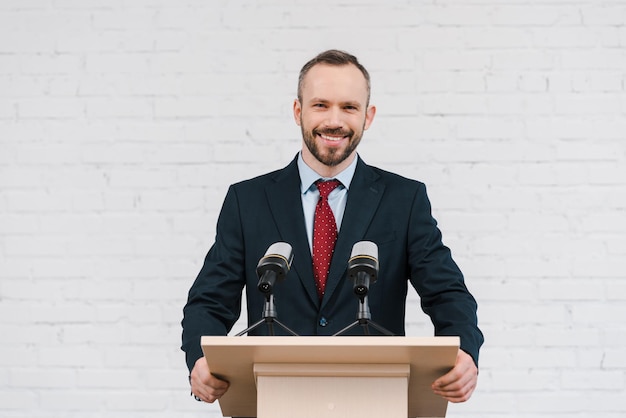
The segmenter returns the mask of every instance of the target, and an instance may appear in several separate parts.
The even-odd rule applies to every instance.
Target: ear
[[[302,109],[300,101],[296,98],[294,101],[293,108],[293,113],[294,119],[297,125],[300,126],[301,115]]]
[[[376,107],[372,105],[370,105],[367,110],[365,120],[364,129],[367,130],[373,121],[376,113]]]

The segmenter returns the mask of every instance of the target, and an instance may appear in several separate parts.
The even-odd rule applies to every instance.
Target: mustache
[[[324,129],[314,129],[313,132],[315,134],[319,134],[335,136],[352,136],[354,135],[354,131],[350,130],[345,130],[341,128],[328,128]]]

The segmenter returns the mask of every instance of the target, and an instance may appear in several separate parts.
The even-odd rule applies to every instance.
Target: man
[[[300,335],[332,335],[354,321],[357,305],[350,281],[345,275],[353,243],[366,240],[376,243],[379,249],[379,274],[369,293],[372,320],[395,334],[404,335],[405,301],[409,282],[419,292],[422,308],[431,318],[437,335],[459,335],[462,343],[454,369],[432,383],[432,391],[453,403],[468,400],[476,386],[478,353],[484,338],[477,326],[476,303],[464,284],[463,276],[441,240],[441,234],[432,215],[424,184],[366,165],[355,152],[364,132],[372,123],[377,109],[370,104],[370,75],[353,55],[331,49],[320,54],[302,68],[293,109],[295,123],[301,127],[303,142],[302,150],[286,168],[230,186],[218,220],[215,243],[206,256],[205,263],[191,289],[184,311],[182,348],[186,353],[192,393],[200,400],[212,403],[228,390],[229,383],[212,375],[202,356],[200,341],[201,335],[226,335],[240,315],[242,290],[246,287],[248,320],[251,324],[259,320],[265,298],[257,291],[256,265],[271,243],[282,241],[292,244],[295,258],[286,279],[274,287],[280,321]],[[320,260],[317,207],[326,199],[333,215],[324,215],[336,237],[330,238],[329,266],[319,267]],[[327,197],[319,198],[324,186],[316,183],[320,180],[337,179]],[[253,330],[259,336],[267,330],[260,328]]]

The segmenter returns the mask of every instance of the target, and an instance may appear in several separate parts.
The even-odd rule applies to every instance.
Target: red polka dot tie
[[[320,197],[315,209],[313,235],[313,272],[319,299],[323,297],[330,264],[337,236],[337,228],[334,216],[328,202],[328,196],[335,188],[341,184],[338,180],[322,181],[320,180],[315,183],[320,193]]]

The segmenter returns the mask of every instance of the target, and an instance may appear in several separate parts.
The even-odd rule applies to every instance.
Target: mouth
[[[332,145],[338,145],[344,141],[349,141],[352,135],[352,132],[339,129],[334,130],[327,130],[321,131],[315,130],[314,132],[317,137],[321,139],[324,143]]]
[[[318,134],[319,137],[326,141],[333,142],[339,142],[343,140],[348,138],[348,135],[335,135],[321,134],[322,133]]]

